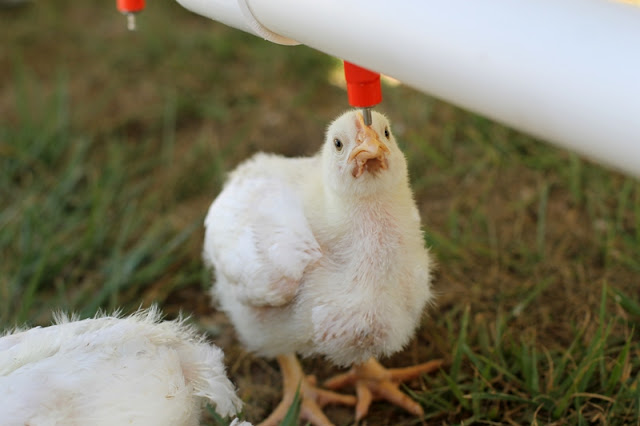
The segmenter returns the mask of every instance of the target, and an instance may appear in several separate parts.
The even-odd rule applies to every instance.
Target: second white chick
[[[374,111],[372,126],[366,126],[359,111],[348,111],[335,120],[328,128],[324,145],[316,156],[305,158],[288,158],[260,153],[239,166],[230,176],[222,192],[212,204],[205,221],[204,260],[215,268],[216,282],[212,291],[221,308],[227,313],[246,347],[260,355],[277,358],[283,373],[284,393],[283,401],[263,424],[275,425],[283,418],[300,383],[303,400],[300,416],[316,425],[332,424],[320,409],[327,403],[356,404],[357,420],[365,416],[372,398],[385,398],[418,415],[422,414],[422,407],[398,389],[399,382],[439,368],[439,361],[400,370],[385,370],[375,359],[399,351],[408,343],[420,321],[425,306],[431,299],[430,281],[431,261],[425,245],[419,215],[409,183],[406,161],[395,140],[386,117]],[[322,355],[339,366],[353,366],[352,371],[327,382],[331,389],[354,383],[358,398],[318,389],[304,377],[295,353],[305,356]]]
[[[56,324],[45,328],[38,327],[0,337],[0,423],[4,426],[58,426],[69,425],[100,426],[130,424],[140,426],[194,426],[199,424],[202,406],[206,402],[213,403],[220,416],[234,415],[243,406],[225,372],[222,350],[206,342],[192,328],[181,321],[160,321],[160,312],[153,308],[125,318],[110,316],[76,321],[60,315]],[[236,418],[234,426],[250,426],[250,423],[238,423]]]

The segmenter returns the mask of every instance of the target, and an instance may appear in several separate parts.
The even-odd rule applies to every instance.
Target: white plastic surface
[[[254,16],[246,0],[177,0],[177,2],[187,9],[193,12],[260,37],[264,39],[278,44],[289,45],[295,45],[300,44],[294,40],[284,37],[271,31],[262,25]]]

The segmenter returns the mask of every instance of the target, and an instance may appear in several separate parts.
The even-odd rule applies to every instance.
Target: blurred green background
[[[308,156],[320,147],[327,124],[349,106],[340,81],[340,61],[302,46],[277,46],[192,14],[173,2],[151,2],[138,18],[139,30],[131,34],[111,1],[78,2],[60,0],[0,8],[0,301],[0,330],[20,324],[50,324],[52,310],[74,311],[84,316],[121,307],[127,312],[156,302],[171,319],[182,309],[226,351],[230,374],[246,403],[245,416],[254,423],[265,417],[280,399],[277,364],[243,352],[225,316],[211,307],[207,294],[212,279],[200,260],[204,215],[231,168],[257,150]],[[412,383],[409,392],[425,406],[425,424],[637,424],[640,413],[640,358],[638,273],[640,269],[640,186],[637,181],[400,85],[386,84],[380,110],[388,115],[409,162],[412,183],[423,218],[427,242],[439,264],[434,285],[438,298],[410,346],[384,363],[392,367],[443,356],[448,361],[445,370]],[[418,424],[422,421],[380,402],[374,405],[368,423],[374,425]],[[328,416],[338,424],[353,424],[353,412],[344,408],[328,408]],[[305,367],[324,377],[336,369],[321,360],[305,360]]]

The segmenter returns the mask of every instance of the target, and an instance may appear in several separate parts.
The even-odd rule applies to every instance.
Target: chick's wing
[[[204,256],[206,261],[211,263],[216,268],[218,277],[228,280],[240,301],[255,306],[280,306],[289,302],[295,295],[305,269],[318,260],[321,256],[320,248],[305,217],[302,201],[291,185],[280,178],[258,177],[244,177],[230,181],[212,205],[205,221],[206,229]]]

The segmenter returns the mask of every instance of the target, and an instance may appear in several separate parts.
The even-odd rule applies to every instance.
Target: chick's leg
[[[398,406],[418,416],[424,415],[421,405],[399,390],[400,383],[416,378],[423,374],[435,371],[444,363],[441,359],[409,367],[396,369],[386,369],[376,360],[372,358],[362,364],[356,365],[348,372],[334,377],[325,382],[325,386],[330,389],[337,389],[351,385],[355,386],[358,400],[356,407],[356,421],[361,420],[368,412],[369,407],[373,399],[385,399]]]
[[[287,412],[294,401],[296,392],[299,390],[301,402],[300,418],[309,422],[315,426],[333,426],[323,412],[321,408],[330,403],[348,405],[352,406],[356,404],[356,397],[349,395],[343,395],[316,387],[316,382],[314,377],[304,377],[301,366],[295,354],[282,355],[277,357],[283,377],[283,399],[270,416],[258,426],[277,426],[284,418]]]

